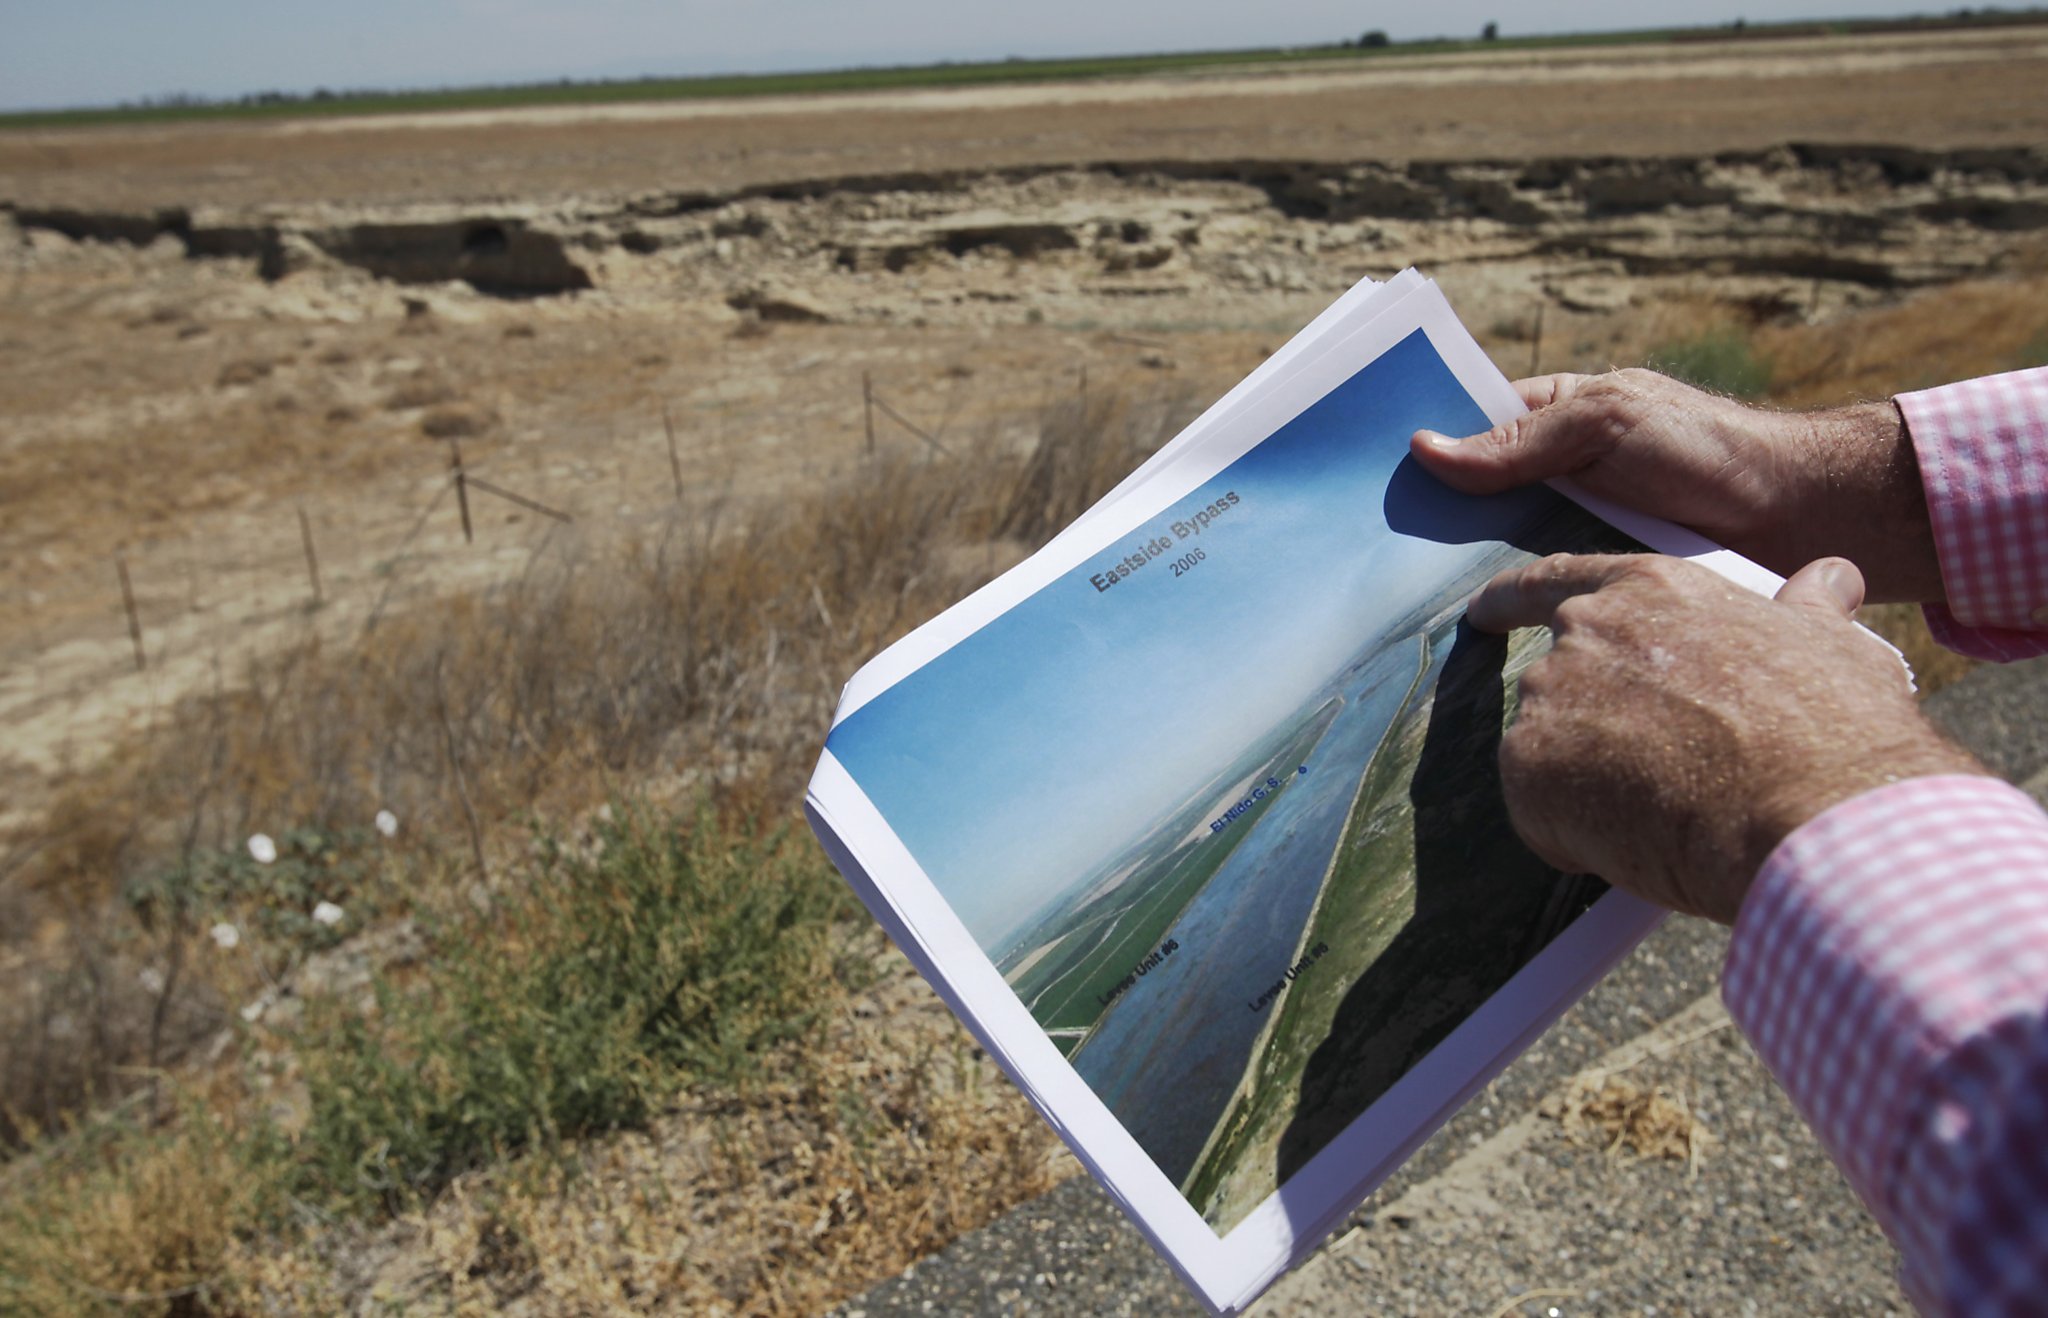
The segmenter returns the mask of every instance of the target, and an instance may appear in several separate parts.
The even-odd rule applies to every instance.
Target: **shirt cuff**
[[[1839,804],[1794,831],[1768,858],[1745,898],[1724,967],[1723,992],[1728,1008],[1821,1141],[1903,1253],[1902,1282],[1923,1298],[1940,1290],[1943,1224],[1987,1126],[1984,1069],[1998,1057],[1985,1043],[2039,1018],[2048,1002],[2048,816],[2019,790],[1986,776],[1946,775],[1892,783]]]
[[[1947,607],[1940,605],[1923,605],[1922,612],[1930,633],[1937,643],[1948,649],[1974,659],[2004,663],[2048,655],[2048,629],[2035,631],[1998,627],[1970,627],[1963,625]]]
[[[1924,487],[1947,601],[1946,620],[1961,628],[2048,631],[2048,367],[1986,377],[1899,395],[1895,400],[1911,436]]]

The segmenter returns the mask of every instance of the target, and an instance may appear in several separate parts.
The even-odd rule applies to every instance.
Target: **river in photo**
[[[1179,1183],[1189,1173],[1234,1093],[1261,1030],[1278,1001],[1249,1009],[1290,968],[1364,771],[1410,690],[1420,655],[1420,639],[1413,636],[1386,643],[1330,688],[1317,692],[1301,707],[1306,714],[1337,693],[1347,703],[1309,755],[1309,774],[1293,778],[1180,917],[1168,935],[1180,945],[1177,953],[1134,984],[1072,1059],[1073,1065],[1171,1180]],[[1448,650],[1433,657],[1428,681],[1434,682]]]

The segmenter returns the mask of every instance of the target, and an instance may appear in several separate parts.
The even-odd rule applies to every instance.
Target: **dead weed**
[[[1714,1141],[1711,1133],[1697,1118],[1684,1094],[1662,1086],[1642,1085],[1612,1074],[1579,1078],[1561,1095],[1552,1095],[1539,1107],[1540,1114],[1558,1122],[1566,1137],[1601,1148],[1611,1156],[1631,1151],[1640,1159],[1676,1160],[1696,1165]]]

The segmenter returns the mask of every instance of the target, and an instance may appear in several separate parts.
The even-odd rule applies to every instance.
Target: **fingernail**
[[[1826,584],[1829,590],[1853,612],[1861,603],[1865,593],[1865,582],[1859,570],[1849,562],[1837,561],[1828,564],[1823,570]]]
[[[1432,430],[1424,429],[1419,432],[1425,443],[1437,448],[1454,448],[1463,442],[1461,439]]]

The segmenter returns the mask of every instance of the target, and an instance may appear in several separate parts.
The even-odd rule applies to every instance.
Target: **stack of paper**
[[[1469,435],[1525,410],[1431,283],[1414,272],[1354,288],[1040,552],[879,655],[849,681],[806,803],[816,833],[878,920],[1086,1165],[1212,1309],[1245,1307],[1653,926],[1657,912],[1588,878],[1550,872],[1514,838],[1500,801],[1495,750],[1515,704],[1515,676],[1550,643],[1542,629],[1489,638],[1460,626],[1465,601],[1492,573],[1540,553],[1653,549],[1692,557],[1763,591],[1778,579],[1687,532],[1543,486],[1482,500],[1451,493],[1406,456],[1415,429]]]

